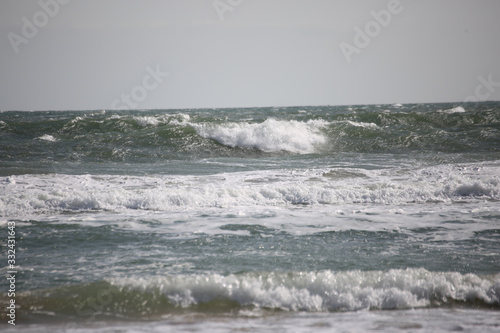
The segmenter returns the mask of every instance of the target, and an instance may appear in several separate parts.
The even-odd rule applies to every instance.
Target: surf
[[[437,308],[456,305],[500,310],[500,274],[490,275],[463,274],[455,272],[434,272],[421,269],[393,269],[386,271],[349,271],[251,272],[223,275],[214,273],[210,274],[173,275],[151,277],[113,278],[94,282],[20,293],[17,298],[26,308],[24,316],[35,322],[45,318],[65,320],[71,314],[78,315],[80,320],[93,319],[118,319],[123,318],[146,319],[168,314],[193,313],[227,313],[243,311],[265,311],[272,313],[277,311],[298,312],[332,312],[415,309],[420,308]],[[66,301],[71,294],[71,302]]]
[[[264,152],[276,152],[285,151],[293,153],[302,154],[312,153],[316,151],[318,147],[324,145],[327,139],[321,130],[327,126],[327,122],[320,120],[309,120],[305,122],[292,120],[286,121],[269,118],[261,123],[237,123],[215,124],[190,124],[196,131],[202,137],[215,140],[224,145],[232,147],[247,148],[254,148]]]

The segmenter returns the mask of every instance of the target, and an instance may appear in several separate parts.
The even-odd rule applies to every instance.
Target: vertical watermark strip
[[[16,277],[17,273],[16,264],[16,227],[15,222],[9,221],[7,225],[8,230],[7,247],[7,265],[8,269],[7,274],[7,279],[9,287],[7,294],[9,300],[7,308],[7,317],[11,320],[8,320],[8,324],[15,325],[16,317],[16,300],[15,296],[16,288]]]

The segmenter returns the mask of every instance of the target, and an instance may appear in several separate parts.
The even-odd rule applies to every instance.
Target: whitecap
[[[293,120],[287,121],[278,120],[270,118],[261,123],[228,123],[219,125],[209,124],[190,124],[201,137],[213,139],[224,145],[232,147],[249,148],[255,148],[265,152],[274,152],[285,151],[302,154],[313,153],[316,149],[327,141],[326,135],[320,131],[329,123],[322,120],[310,120],[306,122],[302,122]]]
[[[377,127],[379,126],[374,123],[357,122],[351,121],[347,121],[347,123],[351,125],[356,127],[371,128],[379,128]]]
[[[450,109],[442,110],[438,111],[444,113],[451,113],[449,114],[456,113],[463,113],[467,111],[462,106],[458,106]]]
[[[57,139],[53,136],[51,135],[45,134],[41,136],[36,139],[49,142],[55,142],[59,140]]]
[[[156,117],[148,116],[137,116],[133,118],[139,126],[143,127],[150,126],[157,126],[160,122]]]

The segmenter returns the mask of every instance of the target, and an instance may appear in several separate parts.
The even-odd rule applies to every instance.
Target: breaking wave
[[[216,124],[190,124],[196,130],[199,135],[205,138],[213,139],[224,145],[232,147],[253,148],[266,152],[286,151],[300,154],[313,153],[317,147],[327,143],[327,137],[320,131],[329,124],[321,120],[310,120],[306,122],[294,121],[295,120],[285,121],[273,119],[268,119],[261,123],[238,123]]]
[[[250,272],[226,275],[214,274],[162,276],[145,278],[117,278],[104,281],[45,290],[25,292],[17,298],[26,310],[26,316],[48,315],[55,317],[59,315],[70,315],[86,319],[90,317],[148,317],[186,310],[198,312],[228,312],[253,309],[312,312],[403,309],[460,305],[474,307],[500,308],[500,274],[484,276],[454,272],[433,272],[421,269],[397,269],[385,271],[365,271],[273,272]]]

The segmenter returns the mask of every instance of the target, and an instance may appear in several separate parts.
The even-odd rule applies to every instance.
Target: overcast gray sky
[[[132,108],[147,109],[327,105],[432,102],[460,102],[468,98],[483,100],[500,100],[500,0],[492,0],[258,0],[0,0],[0,110],[47,110]]]

